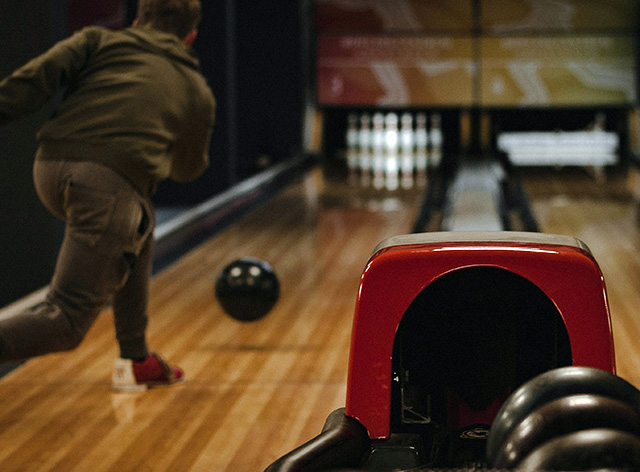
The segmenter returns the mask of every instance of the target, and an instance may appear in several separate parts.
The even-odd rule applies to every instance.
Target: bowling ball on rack
[[[217,279],[215,286],[215,294],[218,301],[226,313],[234,319],[244,322],[251,322],[261,319],[269,313],[279,299],[280,291],[280,285],[273,268],[267,263],[257,258],[245,257],[233,261],[224,267]]]
[[[533,450],[548,441],[564,435],[583,430],[593,429],[610,428],[640,436],[640,410],[626,402],[617,400],[606,396],[587,394],[566,396],[552,401],[535,410],[523,419],[509,435],[499,451],[497,457],[492,466],[497,469],[517,469],[520,462]]]
[[[640,391],[623,379],[609,372],[595,368],[580,366],[570,366],[548,371],[526,382],[514,392],[510,396],[501,407],[492,425],[487,444],[487,458],[491,464],[495,461],[508,436],[519,424],[526,417],[532,412],[550,402],[567,396],[585,394],[600,395],[624,402],[636,409],[640,408]]]
[[[519,466],[518,470],[536,471],[540,470],[549,471],[610,471],[635,471],[640,470],[640,437],[630,433],[606,428],[597,428],[576,432],[547,441],[529,454]]]

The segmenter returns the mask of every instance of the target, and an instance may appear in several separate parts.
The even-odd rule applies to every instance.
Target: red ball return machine
[[[615,362],[611,327],[604,278],[590,250],[579,240],[569,237],[536,233],[502,232],[444,232],[397,236],[380,243],[367,263],[360,282],[353,324],[345,407],[331,413],[320,435],[274,462],[268,472],[338,470],[394,470],[420,467],[443,468],[487,468],[486,445],[491,426],[507,398],[522,385],[545,372],[569,366],[584,366],[615,374]]]

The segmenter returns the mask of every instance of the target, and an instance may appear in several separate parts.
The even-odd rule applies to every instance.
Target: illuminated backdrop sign
[[[504,0],[353,0],[316,0],[317,54],[317,97],[319,105],[410,106],[545,106],[634,104],[636,100],[636,56],[634,45],[639,10],[634,0]]]

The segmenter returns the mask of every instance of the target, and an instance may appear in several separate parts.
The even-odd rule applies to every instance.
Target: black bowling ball
[[[640,438],[633,434],[613,429],[593,429],[576,432],[550,440],[537,448],[520,463],[517,470],[530,471],[569,471],[636,471],[640,470]]]
[[[640,408],[640,391],[626,381],[609,372],[595,368],[580,366],[573,366],[555,369],[544,373],[528,381],[521,386],[505,401],[493,422],[487,443],[487,458],[492,464],[496,461],[499,451],[503,447],[509,435],[519,424],[526,417],[535,410],[555,400],[572,395],[589,394],[604,396],[624,402],[636,409]]]
[[[280,284],[271,266],[267,263],[259,259],[247,257],[235,260],[226,266],[218,276],[215,287],[215,293],[217,299],[226,313],[233,318],[240,321],[247,322],[259,320],[268,314],[279,299],[280,291]]]

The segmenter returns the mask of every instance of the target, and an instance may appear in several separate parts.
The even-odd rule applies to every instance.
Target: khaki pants
[[[71,350],[79,345],[103,308],[112,301],[113,305],[116,335],[122,358],[144,358],[148,353],[145,337],[147,318],[148,286],[151,269],[153,245],[154,211],[148,199],[144,198],[119,174],[101,165],[89,162],[48,161],[36,160],[34,167],[34,182],[40,199],[50,212],[66,222],[65,234],[46,301],[0,322],[0,361],[20,360],[53,352]]]

